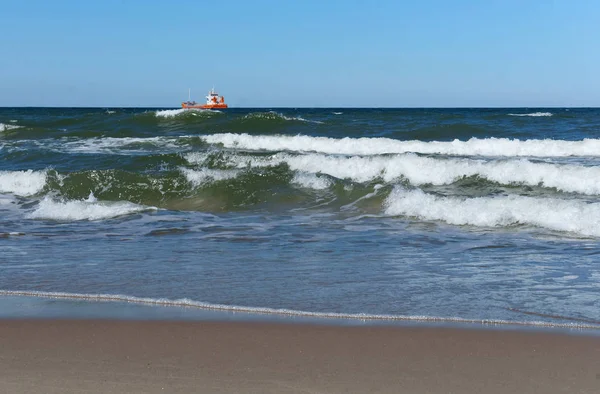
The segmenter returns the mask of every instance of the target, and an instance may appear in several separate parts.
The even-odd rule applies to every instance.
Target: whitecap
[[[56,200],[46,195],[39,203],[35,210],[26,216],[31,219],[48,219],[62,221],[97,220],[107,219],[150,210],[155,210],[158,208],[140,205],[125,201],[112,202],[106,201],[98,201],[91,192],[90,195],[86,200]]]
[[[510,116],[527,117],[548,117],[553,116],[553,114],[549,112],[535,112],[531,113],[521,113],[519,114],[515,113],[511,113],[507,114]]]
[[[424,220],[441,221],[454,225],[467,225],[483,227],[501,227],[526,224],[556,231],[571,232],[579,235],[600,237],[600,203],[588,203],[576,200],[566,200],[550,198],[539,198],[513,195],[507,196],[483,197],[471,198],[436,196],[419,190],[408,190],[402,187],[396,187],[386,200],[385,205],[385,214],[393,216],[400,216],[414,217]]]
[[[47,177],[47,171],[39,171],[27,170],[25,171],[0,171],[0,193],[10,193],[21,196],[27,196],[34,195],[42,191],[46,183]]]
[[[444,154],[449,155],[472,156],[525,156],[548,157],[583,156],[600,156],[600,139],[587,139],[576,141],[554,140],[550,139],[540,140],[524,140],[501,138],[490,138],[482,139],[474,138],[464,141],[459,140],[447,141],[421,141],[417,140],[405,141],[386,138],[347,138],[338,139],[326,137],[314,137],[303,135],[290,136],[280,135],[257,135],[224,133],[200,136],[209,144],[220,144],[227,148],[234,148],[250,150],[272,151],[309,152],[350,155],[374,155],[400,153]]]

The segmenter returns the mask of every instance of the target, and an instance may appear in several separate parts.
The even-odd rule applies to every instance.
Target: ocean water
[[[62,300],[75,309],[106,303],[152,306],[152,316],[173,316],[173,308],[243,312],[258,315],[312,317],[367,321],[459,322],[526,326],[600,328],[600,109],[551,108],[547,109],[232,109],[220,111],[187,111],[175,109],[0,108],[0,299],[31,299]],[[29,316],[32,312],[14,307],[3,311],[4,316]],[[132,310],[124,306],[115,318]]]

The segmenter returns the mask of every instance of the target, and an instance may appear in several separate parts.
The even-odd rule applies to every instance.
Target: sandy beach
[[[422,393],[596,393],[600,391],[600,337],[533,332],[409,327],[356,327],[254,323],[104,321],[100,320],[1,320],[0,328],[0,392],[9,393]]]

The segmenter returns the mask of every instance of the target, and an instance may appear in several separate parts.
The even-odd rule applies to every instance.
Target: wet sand
[[[536,332],[407,327],[356,327],[258,323],[172,322],[147,322],[88,320],[0,320],[0,392],[9,393],[484,393],[600,393],[600,337],[556,334]]]

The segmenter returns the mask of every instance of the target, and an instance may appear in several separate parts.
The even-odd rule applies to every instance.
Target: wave
[[[572,141],[547,139],[543,140],[524,140],[501,138],[493,138],[446,141],[401,140],[386,138],[345,138],[315,137],[304,135],[287,136],[283,135],[257,135],[225,133],[220,134],[146,137],[107,137],[46,139],[37,141],[36,145],[47,149],[63,152],[89,154],[110,154],[133,155],[159,151],[179,152],[212,144],[226,148],[252,151],[275,152],[283,151],[304,153],[309,152],[340,155],[365,156],[408,153],[438,154],[457,156],[506,157],[600,157],[600,139],[587,139]],[[23,141],[12,141],[14,145]]]
[[[442,221],[454,225],[468,225],[482,227],[502,227],[518,225],[530,225],[563,232],[570,232],[578,235],[600,237],[600,203],[588,203],[580,201],[518,196],[508,196],[465,198],[437,196],[425,193],[420,190],[408,190],[402,187],[396,187],[385,201],[385,214],[392,216],[403,216],[414,217],[424,220]]]
[[[386,138],[347,138],[338,139],[326,137],[314,137],[302,135],[293,136],[275,135],[258,135],[223,133],[199,136],[209,144],[218,144],[228,148],[263,151],[316,152],[320,153],[350,155],[374,155],[402,153],[440,154],[466,156],[523,156],[546,157],[589,156],[600,156],[600,139],[587,139],[576,141],[552,140],[524,140],[500,138],[488,138],[484,139],[472,138],[466,141],[455,140],[450,142],[437,141],[427,142],[417,140],[405,141]]]
[[[70,139],[63,139],[57,143],[50,142],[46,145],[52,149],[65,152],[87,154],[119,154],[128,155],[144,153],[158,149],[176,150],[181,148],[177,138],[155,137],[149,137],[145,138],[141,137],[102,137],[104,138]]]
[[[239,168],[273,166],[285,163],[291,170],[303,173],[326,174],[339,179],[349,179],[355,182],[368,182],[380,179],[388,183],[402,178],[417,186],[426,184],[439,185],[449,185],[467,177],[477,176],[504,185],[514,184],[555,188],[560,191],[594,195],[600,194],[600,167],[587,167],[575,165],[564,165],[545,163],[534,163],[525,159],[498,161],[489,161],[470,159],[440,159],[420,156],[415,154],[405,154],[389,156],[341,156],[317,154],[308,154],[298,155],[286,153],[279,153],[268,156],[251,156],[228,153],[219,156],[221,166],[230,166]],[[190,164],[206,164],[209,155],[194,152],[183,155]]]
[[[172,109],[170,110],[158,110],[154,113],[156,117],[169,118],[184,116],[213,116],[222,112],[217,110],[203,109]]]
[[[81,210],[89,205],[86,199],[90,193],[108,204],[126,201],[143,206],[154,206],[167,209],[201,211],[226,211],[232,209],[242,209],[264,203],[275,207],[282,201],[295,204],[312,203],[314,196],[299,192],[299,188],[311,188],[321,190],[327,187],[329,181],[314,175],[296,175],[285,166],[276,166],[261,168],[222,169],[216,168],[193,168],[177,165],[169,169],[143,173],[119,170],[88,170],[65,173],[60,173],[55,170],[47,170],[47,182],[43,187],[44,193],[57,199],[46,201],[42,206],[61,204],[50,208],[58,210],[66,202],[77,205],[70,208]],[[53,213],[49,217],[60,218]]]
[[[317,190],[323,190],[328,188],[333,184],[330,180],[324,177],[309,173],[301,172],[297,172],[291,182],[291,183],[299,186],[305,188]]]
[[[98,220],[112,218],[145,211],[154,210],[158,208],[138,205],[127,201],[111,202],[99,202],[91,192],[89,196],[86,200],[72,201],[56,201],[52,197],[46,196],[40,201],[36,209],[26,216],[31,219],[47,219],[63,221]]]
[[[24,126],[16,125],[6,124],[0,123],[0,132],[2,132],[21,128]]]
[[[159,173],[145,173],[106,169],[108,170],[94,170],[78,171],[67,173],[60,173],[54,170],[48,171],[47,183],[45,189],[49,194],[58,195],[67,200],[83,200],[91,193],[104,201],[116,201],[125,200],[144,205],[154,205],[164,203],[175,198],[183,197],[189,194],[190,190],[188,183],[178,170],[166,170]]]
[[[553,114],[549,112],[535,112],[531,113],[521,113],[519,114],[515,113],[511,113],[507,114],[510,116],[525,117],[548,117],[553,116]]]
[[[303,118],[299,116],[293,117],[286,116],[282,114],[272,111],[266,112],[256,112],[250,113],[244,116],[243,119],[246,120],[260,119],[261,120],[274,120],[295,121],[319,124],[323,124],[323,122],[314,120],[310,120]]]
[[[517,321],[494,319],[475,319],[455,317],[416,315],[378,314],[358,313],[318,312],[279,308],[258,307],[217,304],[193,300],[186,298],[178,299],[139,297],[117,294],[100,294],[57,292],[22,290],[0,290],[0,296],[9,296],[36,297],[56,299],[81,300],[96,302],[121,302],[146,305],[196,308],[206,310],[268,315],[350,320],[369,321],[425,322],[475,324],[491,326],[521,326],[578,329],[600,329],[600,324],[591,321],[563,323],[540,321]],[[570,320],[567,316],[563,320]]]
[[[235,178],[240,172],[236,170],[224,170],[203,168],[198,170],[194,170],[182,167],[180,170],[191,184],[195,186],[200,186],[205,185],[212,182],[230,179]]]
[[[27,170],[25,171],[0,171],[0,193],[9,193],[21,196],[29,196],[37,194],[43,190],[47,180],[47,171],[39,171]]]
[[[51,139],[47,138],[33,141],[29,140],[15,140],[7,142],[2,146],[11,151],[28,150],[33,147],[37,150],[63,153],[89,155],[103,154],[126,155],[132,156],[162,154],[174,153],[189,150],[207,145],[205,141],[195,136],[187,136],[172,137],[161,136],[155,137],[98,137],[84,138],[64,137]]]

